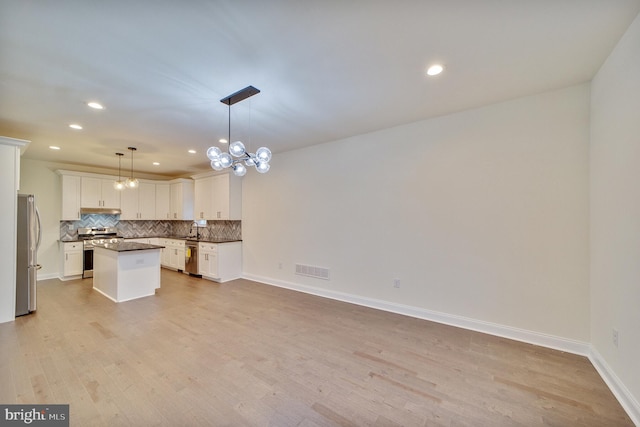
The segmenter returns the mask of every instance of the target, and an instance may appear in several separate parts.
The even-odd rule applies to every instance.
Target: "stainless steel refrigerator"
[[[37,251],[41,241],[41,225],[38,211],[35,204],[35,197],[32,195],[19,194],[17,206],[17,243],[16,247],[17,255],[16,284],[16,316],[24,315],[36,310],[36,293],[37,271],[40,267],[37,263]]]

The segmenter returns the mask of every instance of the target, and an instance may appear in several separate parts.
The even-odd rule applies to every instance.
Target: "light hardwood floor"
[[[91,289],[91,279],[63,282],[52,280],[39,282],[38,312],[0,325],[0,403],[70,403],[71,426],[331,426],[629,426],[632,422],[586,358],[443,325],[294,292],[244,280],[218,284],[163,269],[162,286],[156,295],[117,305]]]

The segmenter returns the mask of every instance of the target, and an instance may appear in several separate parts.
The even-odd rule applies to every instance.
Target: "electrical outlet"
[[[393,287],[396,288],[400,288],[400,279],[394,279],[393,282]]]
[[[619,343],[619,334],[618,330],[614,328],[613,330],[612,328],[612,341],[614,346],[617,347],[618,347]]]

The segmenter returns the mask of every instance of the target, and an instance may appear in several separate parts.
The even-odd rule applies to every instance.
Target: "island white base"
[[[160,249],[137,250],[120,252],[97,247],[94,250],[94,261],[93,288],[114,302],[122,302],[156,294],[155,290],[160,287]]]

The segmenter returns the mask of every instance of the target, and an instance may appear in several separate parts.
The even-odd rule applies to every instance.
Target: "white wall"
[[[246,174],[243,187],[244,276],[279,285],[302,288],[316,293],[352,297],[400,307],[412,307],[582,342],[589,342],[588,189],[589,88],[586,84],[276,155],[269,174]],[[331,269],[330,282],[293,274],[295,262]],[[401,279],[400,289],[392,286],[394,277]]]
[[[34,194],[36,203],[39,210],[42,224],[42,241],[38,253],[38,262],[43,268],[38,271],[38,280],[58,277],[59,266],[58,243],[60,236],[61,196],[61,177],[55,173],[56,167],[50,163],[22,158],[21,167],[21,187],[19,193],[24,194]]]
[[[640,423],[640,279],[640,14],[635,20],[605,63],[592,81],[591,122],[591,194],[591,327],[592,343],[604,365],[613,372],[612,378],[614,382],[619,382],[621,390],[630,394],[628,405],[634,407],[635,422]],[[612,331],[615,327],[619,332],[619,347],[614,347],[612,340]]]
[[[17,217],[17,191],[19,187],[20,159],[20,148],[29,142],[0,136],[0,201],[2,205],[3,212],[0,224],[0,235],[4,236],[0,242],[0,323],[9,322],[15,319],[16,291],[16,266],[17,260],[16,253],[17,235],[16,231]]]

